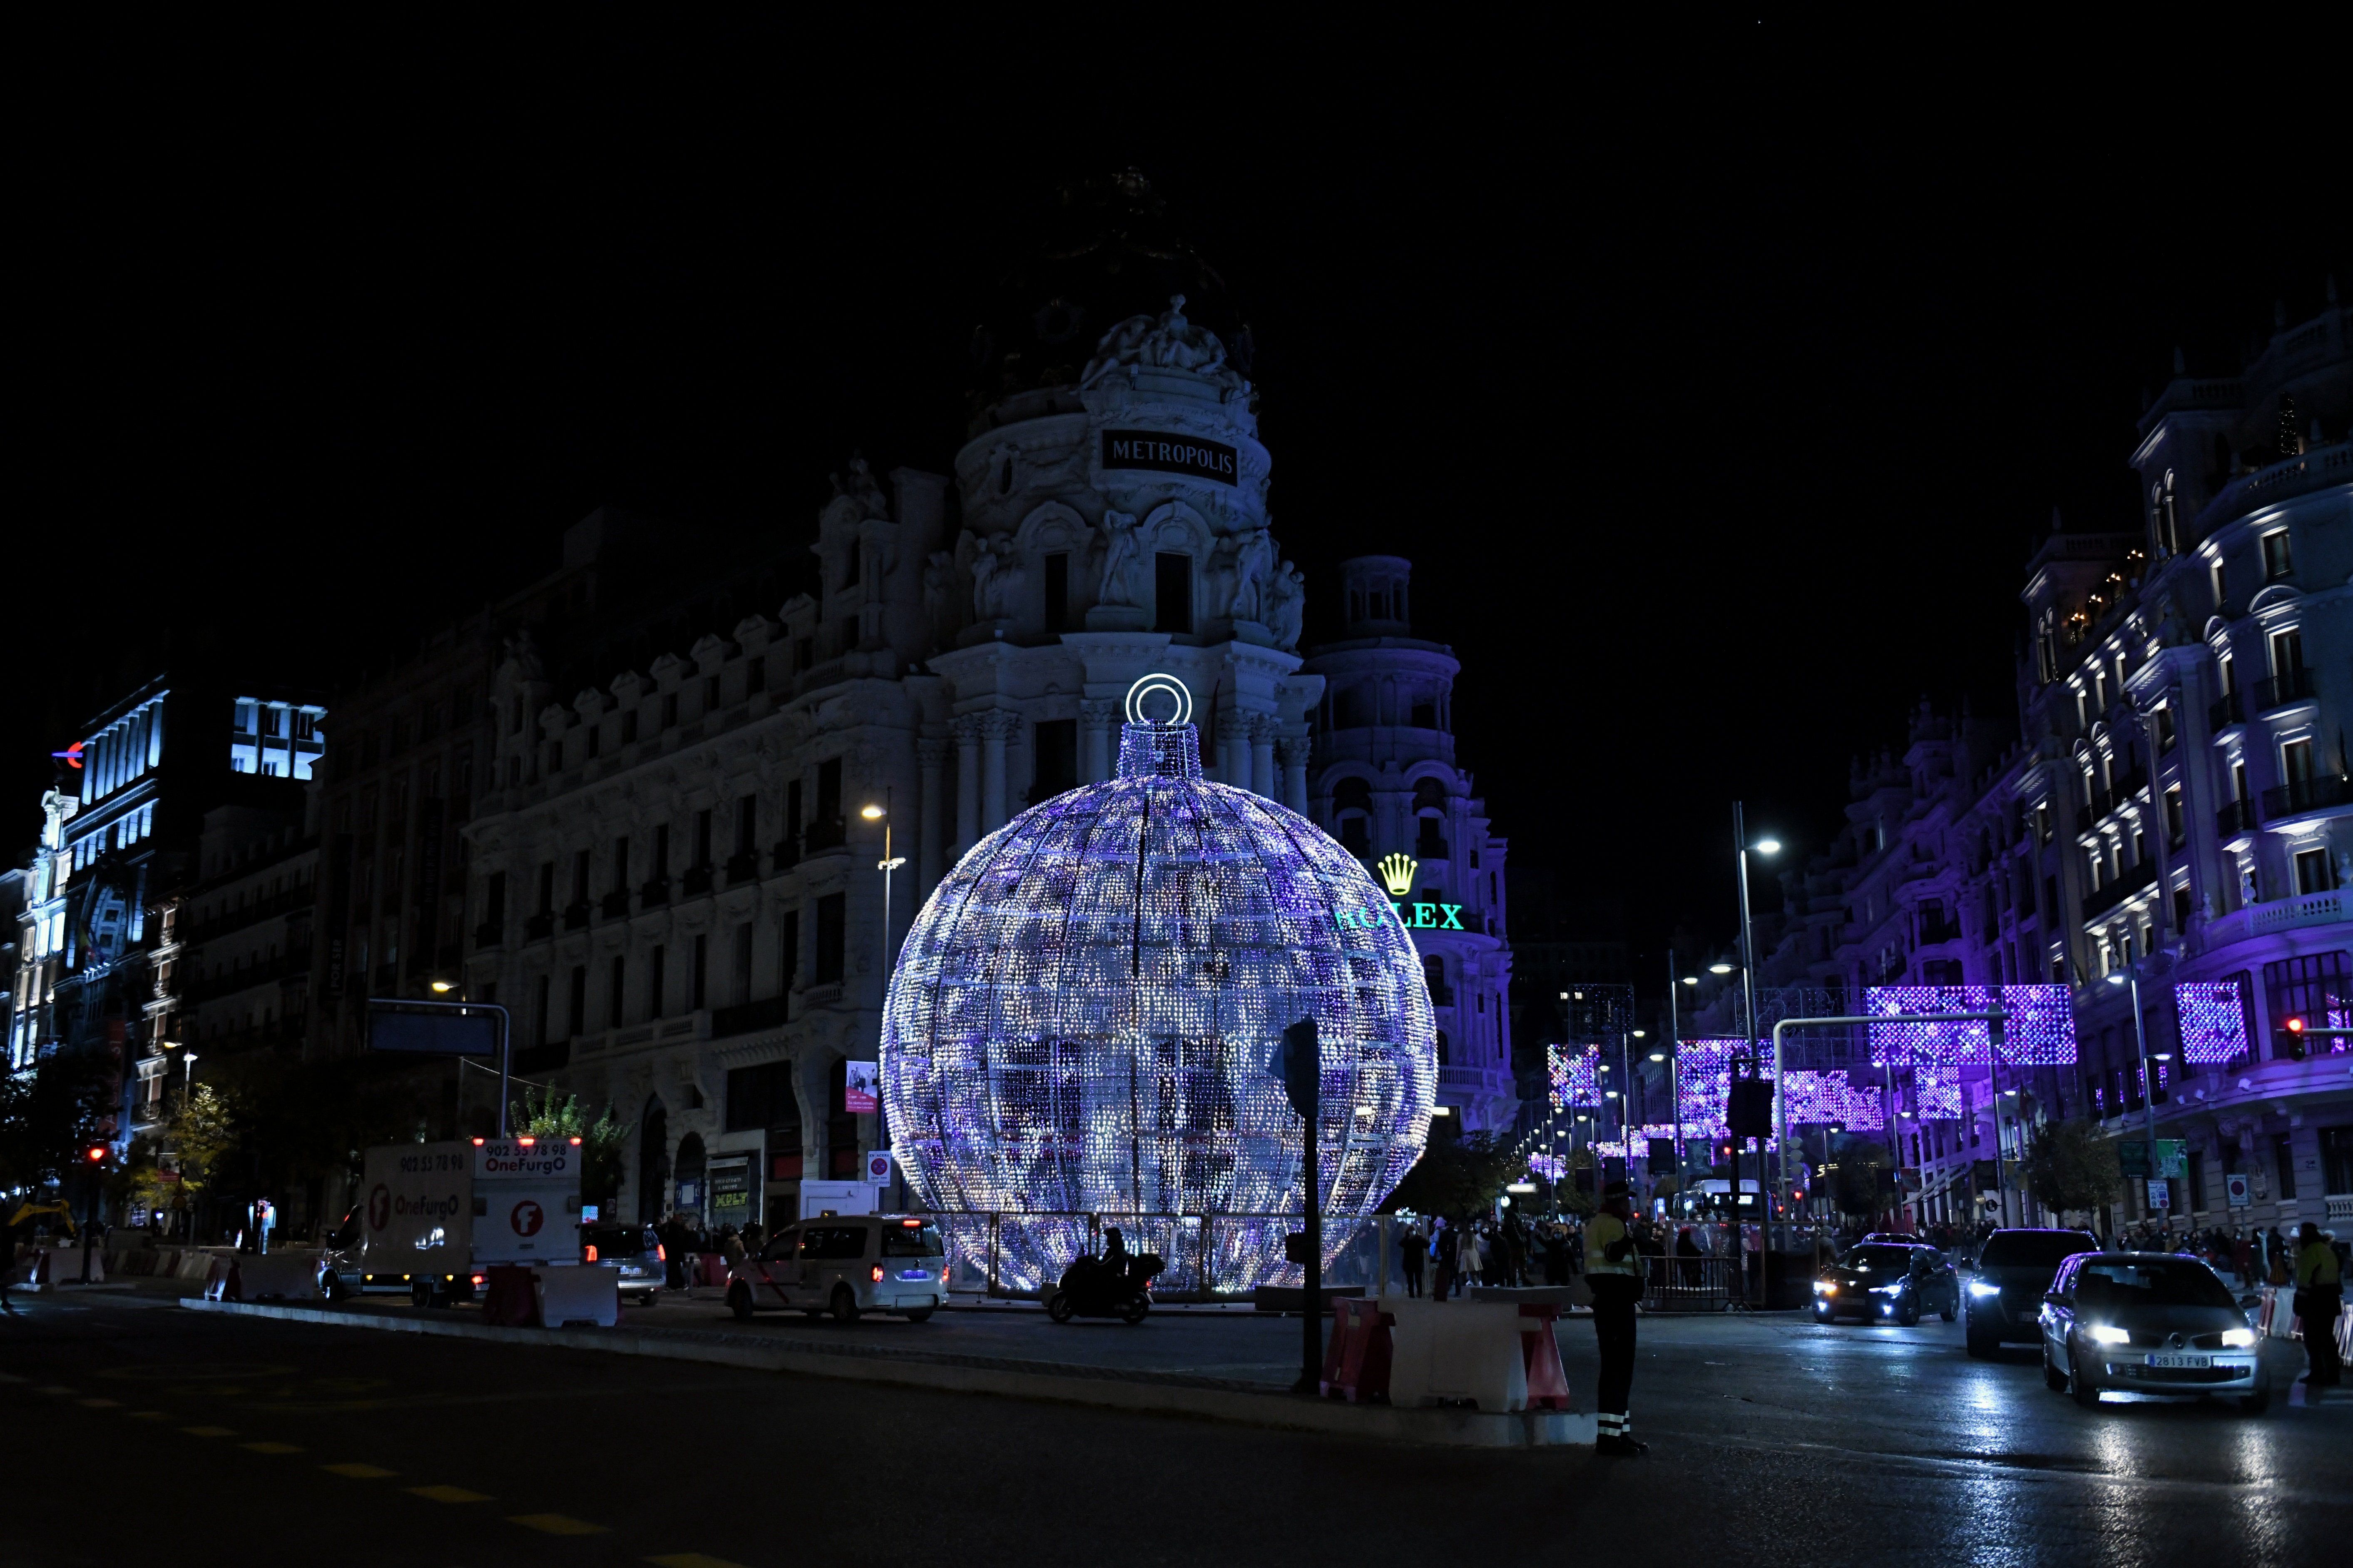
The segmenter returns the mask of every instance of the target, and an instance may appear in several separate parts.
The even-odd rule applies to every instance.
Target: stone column
[[[953,726],[958,758],[957,845],[959,851],[968,849],[980,837],[980,761],[982,714],[971,713],[955,718]]]
[[[982,833],[994,832],[1008,821],[1007,764],[1006,745],[1018,720],[1012,712],[994,709],[981,714],[982,765]]]
[[[1270,800],[1276,798],[1277,784],[1274,757],[1277,721],[1271,715],[1257,715],[1250,722],[1250,789]]]
[[[1229,707],[1219,713],[1215,729],[1217,755],[1212,775],[1221,782],[1241,788],[1250,788],[1250,759],[1247,742],[1248,722],[1246,716]]]
[[[1100,783],[1111,777],[1113,770],[1112,738],[1119,719],[1119,704],[1108,700],[1089,700],[1080,705],[1081,753],[1080,760],[1081,783]]]
[[[916,741],[920,782],[917,870],[914,901],[917,908],[943,876],[943,770],[948,749],[945,739],[926,737]]]
[[[1307,737],[1281,739],[1276,744],[1282,774],[1282,804],[1303,816],[1309,814],[1307,773],[1312,746]]]

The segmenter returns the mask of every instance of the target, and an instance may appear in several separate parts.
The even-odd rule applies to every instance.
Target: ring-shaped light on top
[[[1180,725],[1191,722],[1193,704],[1189,690],[1180,679],[1172,675],[1155,672],[1145,675],[1131,686],[1124,700],[1124,713],[1128,722],[1141,724]],[[1173,694],[1178,709],[1172,718],[1164,721],[1148,717],[1143,710],[1144,699],[1159,690]]]

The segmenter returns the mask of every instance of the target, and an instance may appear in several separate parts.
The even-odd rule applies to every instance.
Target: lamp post
[[[1748,861],[1750,850],[1745,829],[1745,803],[1736,801],[1734,809],[1736,846],[1737,852],[1743,985],[1746,1016],[1746,1032],[1750,1060],[1756,1062],[1757,1040],[1753,926],[1749,891]],[[1766,1277],[1772,1215],[1770,1199],[1767,1194],[1767,1159],[1763,1138],[1759,1138],[1759,1198],[1764,1200],[1759,1223],[1769,1227],[1760,1232],[1760,1286],[1770,1291]],[[1781,1092],[1779,1066],[1777,1060],[1774,1089],[1776,1143],[1787,1148],[1786,1106]],[[1760,856],[1777,855],[1782,846],[1768,836],[1756,842],[1754,847]],[[1733,1185],[1736,1215],[1738,1188],[1737,1162],[1736,1155]]]
[[[892,873],[905,863],[905,858],[892,855],[892,838],[890,805],[894,803],[891,788],[887,785],[884,805],[867,804],[860,812],[864,820],[882,822],[884,832],[883,856],[876,864],[883,878],[881,961],[878,964],[881,989],[878,1004],[878,1020],[888,1006],[888,988],[894,962],[890,947],[892,927]],[[887,1149],[890,1142],[886,1110],[878,1095],[877,1105],[877,1142]],[[893,1187],[902,1187],[905,1178],[895,1159],[892,1161]],[[903,1191],[899,1206],[903,1206]]]
[[[2156,1063],[2171,1060],[2171,1052],[2153,1055],[2149,1051],[2138,987],[2140,962],[2137,960],[2121,971],[2113,971],[2105,977],[2110,984],[2123,984],[2128,987],[2135,1027],[2135,1037],[2143,1068],[2145,1124],[2148,1170],[2144,1181],[2159,1180],[2154,1118],[2154,1099],[2157,1073]],[[2166,1238],[2169,1243],[2171,1211],[2168,1204],[2163,1223]],[[2143,1205],[2146,1209],[2147,1192],[2146,1185],[2142,1192]]]

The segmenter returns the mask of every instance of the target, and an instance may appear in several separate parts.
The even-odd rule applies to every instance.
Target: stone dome
[[[1193,725],[1136,721],[1124,727],[1117,777],[1065,793],[1022,814],[974,847],[935,889],[909,932],[891,984],[880,1045],[881,1084],[893,1147],[913,1189],[933,1210],[1000,1215],[994,1226],[949,1225],[960,1254],[988,1237],[1006,1284],[1034,1289],[1086,1246],[1091,1216],[1124,1226],[1131,1248],[1163,1254],[1163,1289],[1239,1290],[1298,1274],[1282,1258],[1282,1237],[1300,1223],[1302,1129],[1269,1065],[1284,1027],[1311,1014],[1318,1021],[1323,1066],[1319,1160],[1328,1250],[1336,1256],[1358,1227],[1335,1222],[1370,1215],[1423,1151],[1437,1084],[1433,1019],[1419,958],[1382,889],[1349,853],[1305,818],[1247,790],[1203,779]]]

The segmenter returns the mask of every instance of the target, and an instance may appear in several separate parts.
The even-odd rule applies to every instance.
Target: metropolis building
[[[851,463],[817,519],[815,589],[682,639],[687,646],[561,690],[528,647],[499,664],[489,692],[497,738],[465,832],[470,890],[465,992],[508,1007],[533,1079],[616,1109],[638,1129],[619,1208],[649,1217],[683,1206],[737,1222],[797,1212],[799,1182],[855,1176],[888,1131],[845,1095],[847,1062],[874,1060],[891,962],[921,904],[965,850],[1028,806],[1114,773],[1122,695],[1146,672],[1174,674],[1194,693],[1205,773],[1329,823],[1364,857],[1434,848],[1408,894],[1457,907],[1460,928],[1430,932],[1442,1024],[1461,1064],[1447,1097],[1477,1116],[1510,1091],[1497,1008],[1504,968],[1497,845],[1455,770],[1441,715],[1453,660],[1405,637],[1402,563],[1395,601],[1351,614],[1348,639],[1303,660],[1303,579],[1273,536],[1245,329],[1230,319],[1217,276],[1164,231],[1156,202],[1134,175],[1097,194],[1097,217],[1009,287],[1015,304],[975,340],[980,384],[951,477]]]
[[[2202,1226],[2353,1222],[2353,1042],[2298,1031],[2353,1026],[2353,317],[2331,291],[2327,310],[2310,321],[2279,327],[2237,377],[2176,376],[2144,415],[2132,460],[2146,504],[2139,530],[2119,533],[2052,531],[2027,566],[2018,689],[2023,743],[1998,745],[1991,725],[1919,712],[1905,752],[1856,768],[1844,831],[1807,870],[1785,878],[1788,912],[1759,981],[1860,998],[1873,985],[2065,985],[2071,995],[2076,1059],[2000,1075],[1982,1066],[1963,1077],[1957,1104],[1929,1105],[1898,1076],[1894,1139],[1909,1212],[1921,1223],[1972,1217],[2003,1187],[2010,1224],[2026,1217],[2016,1186],[1992,1162],[2017,1156],[2035,1124],[2088,1115],[2117,1140],[2142,1140],[2153,1110],[2158,1136],[2185,1145],[2179,1173],[2158,1178],[2168,1215]],[[2157,1215],[2148,1181],[2134,1179],[2110,1223]],[[1720,1003],[1702,1024],[1724,1027],[1730,1009]]]

